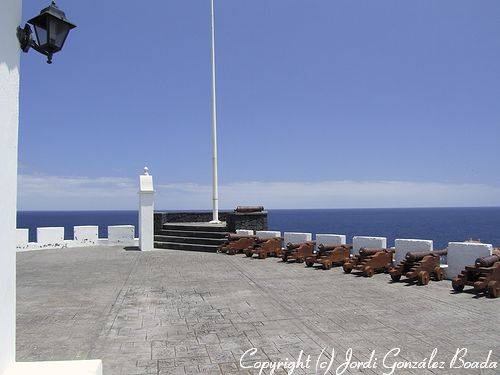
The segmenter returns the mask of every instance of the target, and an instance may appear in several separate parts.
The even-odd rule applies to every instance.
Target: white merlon
[[[98,226],[74,226],[74,238],[72,246],[78,247],[81,246],[96,246],[98,243]]]
[[[316,250],[319,245],[323,244],[324,245],[339,245],[346,244],[346,236],[344,235],[332,234],[316,234]]]
[[[139,238],[133,238],[134,226],[117,226],[120,227],[126,227],[126,230],[122,231],[127,233],[125,237],[120,239],[119,233],[111,231],[117,235],[110,241],[106,238],[98,238],[98,226],[74,226],[74,239],[70,240],[64,240],[64,229],[60,227],[45,227],[37,228],[37,237],[41,239],[41,242],[28,242],[29,234],[29,229],[16,229],[16,250],[22,252],[22,251],[43,250],[86,247],[97,246],[138,246],[139,242]]]
[[[57,248],[62,247],[66,247],[64,240],[64,227],[38,227],[37,230],[37,242],[40,246],[45,247]]]
[[[262,239],[279,237],[281,236],[281,232],[279,231],[256,231],[255,234],[258,238]]]
[[[241,235],[246,235],[250,236],[254,234],[254,232],[255,231],[251,230],[238,229],[237,231],[236,229],[236,234]]]
[[[353,236],[353,248],[352,250],[353,254],[359,254],[359,250],[362,248],[387,248],[387,239],[384,237],[359,236],[358,236]]]
[[[133,225],[118,225],[114,226],[108,226],[108,244],[111,246],[115,245],[126,246],[134,246],[135,242],[134,241],[134,235],[135,229]]]
[[[487,244],[470,242],[450,242],[447,249],[448,251],[447,257],[448,265],[447,276],[449,280],[459,275],[466,265],[474,265],[476,258],[492,255],[493,247],[491,244]]]
[[[150,251],[154,250],[154,197],[153,178],[149,173],[149,169],[145,166],[144,172],[139,179],[139,229],[139,246],[142,251]]]
[[[285,232],[284,235],[284,243],[285,245],[289,243],[302,243],[307,242],[312,240],[312,235],[311,233],[291,232]]]
[[[16,248],[19,249],[26,249],[28,248],[29,238],[29,229],[23,229],[19,228],[17,229],[16,230]]]
[[[408,239],[395,239],[395,262],[400,262],[405,259],[407,253],[415,251],[433,251],[433,240]]]

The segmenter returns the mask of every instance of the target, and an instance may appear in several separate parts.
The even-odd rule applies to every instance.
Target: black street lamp
[[[24,28],[18,27],[17,31],[17,35],[22,51],[27,52],[31,48],[47,56],[47,63],[52,64],[52,55],[62,49],[70,30],[77,27],[66,19],[65,13],[56,6],[55,1],[52,1],[50,6],[41,10],[39,15],[29,20],[28,23],[34,26],[36,38],[36,43],[32,37],[32,29],[27,23]]]

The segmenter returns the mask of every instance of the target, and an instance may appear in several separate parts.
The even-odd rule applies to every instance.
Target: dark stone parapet
[[[259,230],[268,230],[267,211],[263,211],[259,212],[254,212],[242,213],[234,212],[228,213],[226,220],[229,231],[234,232],[238,229],[248,229],[256,231]]]
[[[227,222],[227,230],[230,232],[234,232],[238,229],[267,230],[268,228],[267,211],[255,212],[247,212],[219,211],[219,220]],[[186,211],[164,212],[158,211],[154,213],[154,227],[155,233],[163,229],[163,224],[170,223],[182,223],[209,222],[212,218],[212,211]]]

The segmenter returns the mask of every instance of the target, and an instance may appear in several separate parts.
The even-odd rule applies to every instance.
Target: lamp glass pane
[[[51,48],[54,52],[59,51],[62,47],[67,36],[69,32],[69,25],[65,22],[51,17],[48,22],[49,29],[48,36],[48,41]]]
[[[38,43],[40,46],[47,44],[47,31],[45,27],[41,25],[35,25],[35,31]]]
[[[70,28],[68,24],[64,22],[56,22],[55,29],[56,29],[55,38],[55,43],[56,48],[61,49],[69,32]]]

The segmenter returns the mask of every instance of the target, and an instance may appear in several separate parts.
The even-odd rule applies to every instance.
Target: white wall
[[[25,249],[28,247],[29,239],[29,229],[21,228],[20,229],[16,229],[16,249]]]
[[[38,227],[37,230],[37,243],[43,246],[50,247],[61,247],[64,243],[64,227]]]
[[[424,251],[433,251],[433,240],[406,239],[395,239],[395,262],[399,263],[400,262],[405,259],[407,252]]]
[[[378,248],[378,249],[387,247],[387,239],[384,237],[379,237],[359,236],[353,236],[353,245],[352,254],[359,254],[359,250],[362,248]]]
[[[263,239],[269,238],[280,237],[281,236],[281,232],[279,231],[256,231],[255,234],[258,238]]]
[[[344,235],[330,234],[316,234],[316,250],[318,250],[318,246],[322,244],[323,245],[331,246],[334,245],[339,245],[346,244],[346,236]]]
[[[19,99],[19,64],[20,50],[16,35],[16,28],[21,24],[21,0],[0,0],[0,161],[1,165],[0,174],[1,197],[0,202],[0,237],[2,244],[0,251],[0,375],[15,361],[15,279],[16,223],[17,177],[17,150]]]
[[[74,246],[96,246],[98,243],[98,226],[74,226]]]
[[[307,242],[312,240],[312,235],[311,233],[291,232],[285,232],[284,235],[284,241],[285,245],[289,243],[293,243],[294,244]]]
[[[114,226],[108,226],[108,245],[125,246],[135,246],[134,235],[135,227],[132,225],[118,225]]]
[[[474,265],[477,258],[491,255],[493,248],[491,244],[463,242],[450,242],[447,248],[448,252],[447,256],[448,262],[447,278],[452,279],[460,274],[463,269],[468,265]]]
[[[250,236],[254,234],[254,232],[255,231],[251,230],[238,229],[237,231],[236,229],[236,234],[239,235],[245,235]]]

